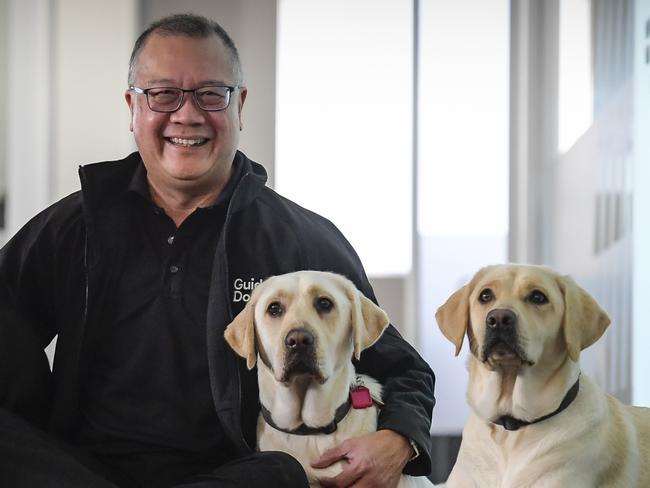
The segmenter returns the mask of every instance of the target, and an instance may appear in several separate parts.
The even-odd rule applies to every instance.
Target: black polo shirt
[[[206,339],[206,313],[214,253],[234,188],[241,177],[242,165],[235,165],[232,177],[215,204],[207,208],[198,208],[177,228],[172,219],[151,201],[145,169],[142,164],[135,173],[126,196],[132,208],[130,234],[121,237],[128,241],[128,249],[119,282],[107,307],[110,314],[94,335],[92,360],[82,383],[82,426],[79,436],[79,444],[98,458],[113,471],[136,481],[143,486],[159,486],[192,473],[207,470],[229,459],[228,448],[215,411],[209,379]]]

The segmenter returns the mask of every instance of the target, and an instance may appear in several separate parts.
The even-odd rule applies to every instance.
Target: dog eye
[[[547,303],[549,301],[545,294],[538,290],[533,290],[529,295],[527,298],[530,302],[534,304],[539,305]]]
[[[479,302],[483,303],[487,303],[491,301],[494,297],[494,295],[491,289],[487,288],[482,291],[481,292],[478,298]]]
[[[317,297],[314,301],[314,307],[320,312],[327,312],[331,311],[334,306],[333,302],[330,299],[326,297]]]
[[[284,311],[284,310],[282,306],[279,302],[273,302],[268,305],[267,309],[267,313],[272,317],[277,317],[281,316]]]

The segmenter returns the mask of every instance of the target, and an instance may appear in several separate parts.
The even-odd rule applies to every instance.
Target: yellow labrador
[[[389,322],[386,313],[358,291],[350,281],[339,275],[324,272],[300,271],[270,278],[256,288],[245,308],[226,329],[225,336],[231,347],[246,360],[249,370],[257,364],[258,379],[262,411],[258,419],[257,438],[259,450],[277,450],[289,453],[303,465],[312,486],[319,486],[317,479],[324,476],[333,477],[342,470],[341,462],[324,469],[315,469],[310,466],[322,453],[349,438],[377,430],[378,407],[381,403],[381,386],[371,377],[356,374],[351,360],[353,355],[357,358],[380,337]],[[430,486],[427,479],[402,476],[400,487]]]
[[[598,340],[611,321],[591,296],[570,279],[543,267],[520,265],[498,265],[481,269],[468,284],[453,294],[435,315],[441,330],[455,346],[457,355],[466,335],[470,346],[468,400],[472,412],[465,426],[459,455],[446,486],[451,487],[617,487],[650,487],[650,409],[626,406],[603,392],[581,371],[578,362],[581,351]]]

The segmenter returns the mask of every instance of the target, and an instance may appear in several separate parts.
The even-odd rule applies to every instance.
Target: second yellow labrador
[[[390,322],[386,313],[356,289],[352,282],[337,274],[313,271],[301,271],[273,277],[257,286],[245,308],[226,329],[225,337],[230,346],[246,360],[249,370],[257,364],[258,381],[262,410],[258,419],[257,432],[258,449],[282,451],[290,454],[302,464],[312,486],[319,486],[318,477],[335,477],[342,469],[342,461],[323,469],[312,468],[310,464],[327,450],[350,438],[377,430],[378,409],[381,404],[381,385],[369,376],[356,374],[352,359],[353,355],[358,359],[362,351],[377,341]],[[399,488],[433,486],[426,478],[402,475]]]
[[[468,338],[471,353],[468,364],[469,378],[467,397],[472,412],[464,428],[460,451],[446,487],[572,487],[650,487],[650,409],[626,406],[603,392],[579,368],[580,351],[597,341],[610,323],[609,317],[590,295],[569,278],[542,267],[521,265],[497,265],[481,269],[468,284],[453,294],[435,315],[441,331],[455,345],[456,355],[460,351],[464,338]]]

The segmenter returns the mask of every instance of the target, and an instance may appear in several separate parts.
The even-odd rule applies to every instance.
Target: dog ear
[[[381,336],[384,331],[388,326],[390,322],[388,315],[378,306],[357,289],[352,283],[349,283],[347,293],[351,303],[351,319],[354,349],[354,357],[359,360],[361,352],[374,344]]]
[[[606,312],[600,307],[593,297],[580,287],[568,276],[560,276],[557,281],[564,296],[565,308],[563,319],[563,328],[566,345],[571,360],[577,362],[581,351],[588,347],[600,338],[610,323],[610,319]]]
[[[237,354],[246,360],[246,364],[249,370],[255,366],[257,357],[257,353],[255,345],[255,323],[254,314],[255,306],[251,298],[244,308],[227,327],[224,334],[226,341]]]
[[[471,289],[469,285],[465,285],[450,296],[446,302],[437,311],[435,315],[437,321],[440,329],[444,336],[456,346],[455,354],[457,356],[460,352],[469,322],[469,297]]]

